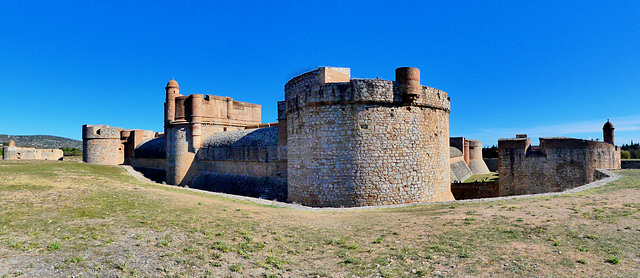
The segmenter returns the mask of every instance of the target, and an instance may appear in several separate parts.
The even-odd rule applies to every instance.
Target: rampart
[[[569,138],[540,138],[540,146],[532,146],[530,139],[525,136],[519,136],[523,138],[500,139],[498,143],[500,181],[499,179],[500,196],[530,194],[550,192],[556,192],[586,184],[592,182],[597,178],[594,173],[596,169],[620,169],[620,149],[611,143]]]
[[[359,206],[454,200],[450,190],[448,136],[449,99],[446,92],[420,85],[419,70],[414,68],[401,68],[396,71],[396,81],[373,79],[350,79],[350,70],[345,68],[332,68],[324,67],[293,78],[285,86],[285,112],[287,131],[288,195],[290,201],[312,206]]]
[[[63,151],[59,149],[38,149],[32,148],[16,147],[12,140],[9,146],[4,146],[3,149],[2,159],[5,160],[62,160],[63,156]]]
[[[472,171],[464,160],[464,156],[462,152],[457,148],[452,146],[450,149],[450,183],[458,183],[462,182],[466,180],[473,175]]]

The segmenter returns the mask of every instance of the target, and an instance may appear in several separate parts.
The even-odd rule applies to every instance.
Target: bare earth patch
[[[140,182],[117,167],[91,165],[74,162],[21,161],[17,162],[0,162],[0,277],[327,277],[536,277],[551,276],[574,277],[636,277],[640,275],[640,170],[617,171],[623,178],[602,187],[571,195],[463,203],[438,204],[412,207],[335,211],[313,211],[276,207]]]

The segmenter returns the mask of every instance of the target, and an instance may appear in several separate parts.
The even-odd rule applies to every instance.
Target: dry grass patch
[[[200,277],[250,276],[265,277],[341,277],[350,276],[375,277],[468,276],[591,276],[595,273],[604,276],[637,276],[640,265],[640,171],[620,171],[625,177],[604,187],[569,196],[466,203],[443,204],[387,209],[354,210],[313,212],[267,206],[169,187],[143,183],[128,176],[121,168],[70,162],[0,162],[0,276],[41,276]]]

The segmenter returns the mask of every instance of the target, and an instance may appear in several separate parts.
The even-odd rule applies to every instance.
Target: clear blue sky
[[[173,76],[179,83],[183,94],[199,93],[228,96],[237,100],[262,104],[262,122],[277,121],[276,102],[284,99],[283,86],[290,78],[319,66],[351,67],[352,77],[394,79],[394,68],[408,66],[421,68],[422,84],[446,91],[451,98],[450,135],[480,139],[487,145],[495,144],[498,138],[514,137],[515,133],[527,133],[531,136],[565,136],[583,138],[602,138],[601,128],[608,117],[615,124],[617,144],[640,140],[640,1],[204,1],[200,2],[126,1],[4,1],[2,5],[0,56],[0,82],[2,86],[0,114],[0,133],[13,135],[46,134],[81,139],[81,124],[97,124],[162,131],[164,87]]]

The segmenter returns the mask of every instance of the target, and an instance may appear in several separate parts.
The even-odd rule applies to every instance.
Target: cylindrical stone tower
[[[204,114],[202,103],[204,100],[202,94],[191,94],[191,100],[192,114],[190,123],[192,132],[191,145],[193,152],[197,152],[197,150],[201,147],[202,141],[202,118]]]
[[[124,147],[121,141],[121,128],[111,127],[104,125],[83,125],[83,161],[87,163],[109,165],[118,165],[124,163]]]
[[[449,114],[450,104],[446,93],[436,89],[419,85],[419,70],[411,68],[398,69],[397,82],[375,79],[349,79],[349,68],[321,68],[293,78],[285,86],[285,99],[287,126],[288,192],[289,201],[311,206],[323,206],[346,207],[454,200],[450,190],[449,151]]]
[[[603,127],[603,141],[608,143],[615,144],[614,137],[614,129],[615,129],[612,123],[608,120],[607,121]]]
[[[474,175],[483,174],[489,174],[490,172],[486,164],[483,159],[482,152],[482,142],[479,140],[474,140],[468,139],[468,147],[469,161],[468,165]]]
[[[169,123],[175,120],[175,97],[180,96],[179,91],[180,89],[178,83],[172,78],[167,84],[165,88],[166,92],[165,113],[165,124]]]
[[[179,87],[177,82],[173,78],[167,84],[166,88],[165,117],[165,127],[166,171],[166,180],[168,184],[175,185],[183,185],[188,180],[186,178],[190,168],[192,167],[195,156],[193,149],[193,130],[189,121],[193,119],[192,115],[186,115],[185,108],[185,99],[190,100],[189,106],[193,109],[194,104],[193,97],[184,97],[179,94]],[[179,117],[176,117],[177,111],[176,102],[179,102],[180,110]],[[197,109],[201,109],[198,101],[195,105]]]

